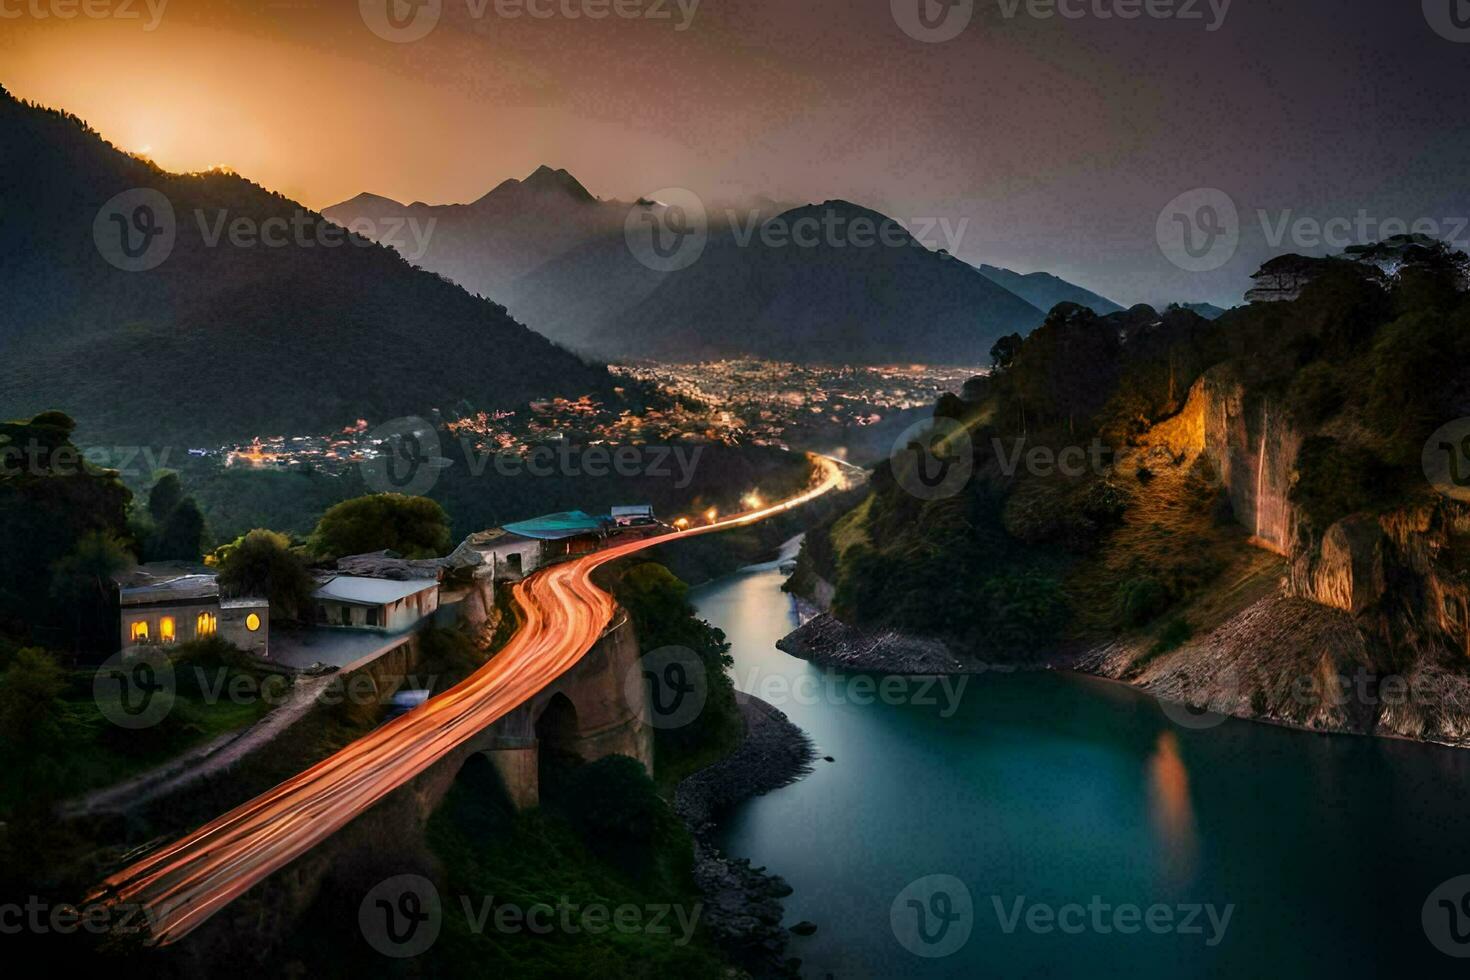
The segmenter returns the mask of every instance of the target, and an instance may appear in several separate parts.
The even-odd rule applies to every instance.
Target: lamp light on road
[[[710,523],[714,523],[718,514],[717,508],[711,507],[704,514],[705,519]]]

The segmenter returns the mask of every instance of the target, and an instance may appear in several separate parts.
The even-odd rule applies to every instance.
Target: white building
[[[124,649],[144,645],[168,645],[206,639],[216,635],[240,649],[264,657],[269,655],[269,602],[263,598],[220,599],[217,577],[211,571],[172,562],[139,566],[117,578],[120,615],[120,647]]]
[[[399,632],[410,629],[437,611],[439,600],[439,581],[433,577],[398,580],[345,575],[337,575],[324,582],[313,594],[316,624],[320,626]]]

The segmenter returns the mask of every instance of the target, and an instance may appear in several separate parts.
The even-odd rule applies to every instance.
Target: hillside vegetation
[[[1032,336],[1003,338],[994,348],[995,371],[936,405],[936,457],[972,467],[974,475],[953,495],[929,499],[908,491],[912,476],[891,461],[878,466],[867,501],[807,538],[802,571],[836,584],[834,610],[844,621],[935,634],[987,656],[1019,659],[1119,642],[1132,651],[1116,669],[1130,673],[1271,595],[1323,604],[1367,637],[1374,671],[1466,650],[1463,615],[1465,507],[1432,488],[1420,464],[1425,442],[1436,427],[1470,413],[1470,310],[1464,255],[1424,241],[1401,240],[1319,265],[1294,300],[1243,306],[1211,322],[1182,307],[1161,314],[1145,307],[1101,317],[1071,304],[1058,305]],[[1086,453],[1072,473],[1026,463],[1036,449],[1058,453],[1071,445]]]
[[[209,445],[263,434],[335,431],[361,417],[376,421],[441,409],[512,407],[555,394],[612,394],[609,376],[515,322],[499,307],[432,273],[411,267],[392,249],[346,233],[314,212],[232,173],[173,174],[113,148],[76,117],[17,101],[0,88],[0,246],[7,257],[0,273],[0,418],[28,417],[53,407],[87,420],[89,441],[112,439],[155,445]],[[119,232],[101,211],[115,195],[140,189],[156,191],[168,199],[174,240],[162,263],[140,272],[110,265],[98,244]]]

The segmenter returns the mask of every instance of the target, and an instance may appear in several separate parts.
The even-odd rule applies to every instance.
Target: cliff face
[[[1297,458],[1306,434],[1265,397],[1253,396],[1225,372],[1211,371],[1196,382],[1181,413],[1156,428],[1153,434],[1179,452],[1203,452],[1214,464],[1236,520],[1252,534],[1252,543],[1288,557],[1285,594],[1347,612],[1382,650],[1403,646],[1420,653],[1447,648],[1470,658],[1470,585],[1454,569],[1459,557],[1470,551],[1470,504],[1432,496],[1377,515],[1352,514],[1322,529],[1312,527],[1289,499],[1296,476]]]
[[[1470,507],[1451,499],[1438,499],[1402,507],[1378,516],[1354,515],[1332,524],[1316,543],[1304,539],[1292,557],[1288,592],[1348,612],[1384,648],[1398,647],[1419,654],[1451,651],[1470,658],[1470,633],[1467,629],[1467,611],[1470,607],[1470,583],[1454,569],[1455,559],[1470,549]]]
[[[1181,413],[1153,428],[1148,437],[1180,454],[1204,454],[1214,465],[1236,521],[1252,533],[1251,544],[1283,554],[1286,568],[1277,594],[1253,603],[1171,653],[1149,659],[1136,641],[1119,640],[1083,659],[1083,668],[1126,679],[1162,697],[1204,705],[1220,713],[1262,718],[1323,730],[1374,732],[1457,743],[1470,741],[1470,681],[1456,667],[1470,653],[1470,580],[1458,570],[1470,553],[1470,505],[1428,493],[1385,512],[1351,514],[1324,528],[1315,528],[1289,499],[1297,474],[1297,456],[1307,434],[1265,398],[1253,394],[1224,371],[1214,370],[1197,380]]]
[[[1282,555],[1290,551],[1299,526],[1299,517],[1289,498],[1297,457],[1305,436],[1270,399],[1248,393],[1244,386],[1227,372],[1218,369],[1206,373],[1192,386],[1183,409],[1177,415],[1157,425],[1149,434],[1149,443],[1165,445],[1175,453],[1192,456],[1202,453],[1213,465],[1237,521],[1251,532],[1253,543]]]

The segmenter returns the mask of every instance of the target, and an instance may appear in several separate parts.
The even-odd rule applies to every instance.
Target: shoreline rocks
[[[792,783],[809,773],[816,754],[810,739],[780,711],[757,697],[736,693],[746,732],[737,749],[723,759],[683,779],[676,788],[672,807],[694,836],[694,878],[706,902],[705,921],[714,937],[742,967],[759,977],[798,977],[798,962],[785,957],[790,933],[781,925],[785,909],[781,900],[793,891],[779,876],[751,866],[747,859],[728,857],[712,842],[718,816],[735,804]]]
[[[844,623],[828,612],[822,612],[803,622],[801,626],[777,642],[777,649],[823,667],[894,674],[913,674],[926,675],[975,673],[983,669],[981,665],[968,663],[957,655],[944,643],[936,639],[914,636],[890,629],[871,631]]]
[[[1160,656],[1151,655],[1144,639],[1119,640],[1082,649],[1055,651],[1047,658],[1010,664],[1008,670],[1056,669],[1123,684],[1162,702],[1202,707],[1218,715],[1315,732],[1389,738],[1454,747],[1470,747],[1470,675],[1445,667],[1455,656],[1424,656],[1400,674],[1384,673],[1375,666],[1366,639],[1349,612],[1280,592],[1255,601],[1215,628]],[[777,648],[823,667],[891,675],[983,673],[994,667],[977,662],[946,670],[912,651],[940,650],[954,657],[941,641],[889,631],[873,633],[846,625],[824,612],[777,642]]]

